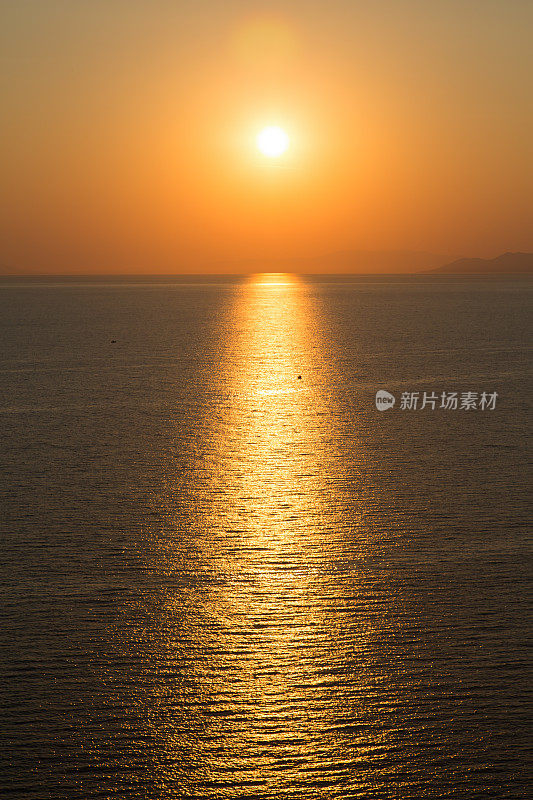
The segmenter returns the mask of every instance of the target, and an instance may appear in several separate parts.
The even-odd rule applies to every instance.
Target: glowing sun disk
[[[277,126],[269,126],[260,131],[256,138],[257,147],[265,156],[273,158],[282,155],[288,149],[290,141],[286,132],[281,128]]]

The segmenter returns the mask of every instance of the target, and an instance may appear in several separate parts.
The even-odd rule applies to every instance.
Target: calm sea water
[[[2,503],[2,695],[1,797],[27,800],[223,798],[314,799],[337,798],[526,798],[530,796],[527,635],[530,629],[526,417],[530,407],[531,285],[522,280],[433,278],[312,280],[278,277],[161,284],[1,285],[0,392]],[[498,392],[495,410],[439,409],[441,393]],[[437,393],[437,408],[400,409],[403,392]],[[373,396],[384,388],[397,397],[394,411],[376,411]]]

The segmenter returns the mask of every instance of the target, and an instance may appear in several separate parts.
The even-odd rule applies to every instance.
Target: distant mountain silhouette
[[[446,274],[528,274],[533,273],[533,253],[507,252],[493,259],[471,258],[463,258],[444,265],[440,267],[428,270],[426,272]]]

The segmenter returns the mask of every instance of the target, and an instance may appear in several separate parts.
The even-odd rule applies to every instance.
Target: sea
[[[448,276],[307,276],[264,274],[238,277],[4,280],[0,285],[1,718],[0,797],[21,800],[234,800],[402,800],[531,798],[531,560],[528,428],[531,407],[532,283],[528,278]]]

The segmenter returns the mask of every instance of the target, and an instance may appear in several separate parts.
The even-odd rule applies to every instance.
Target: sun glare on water
[[[289,137],[283,129],[277,126],[269,126],[260,131],[256,140],[257,146],[261,153],[266,156],[272,158],[280,156],[288,149],[290,142]]]

